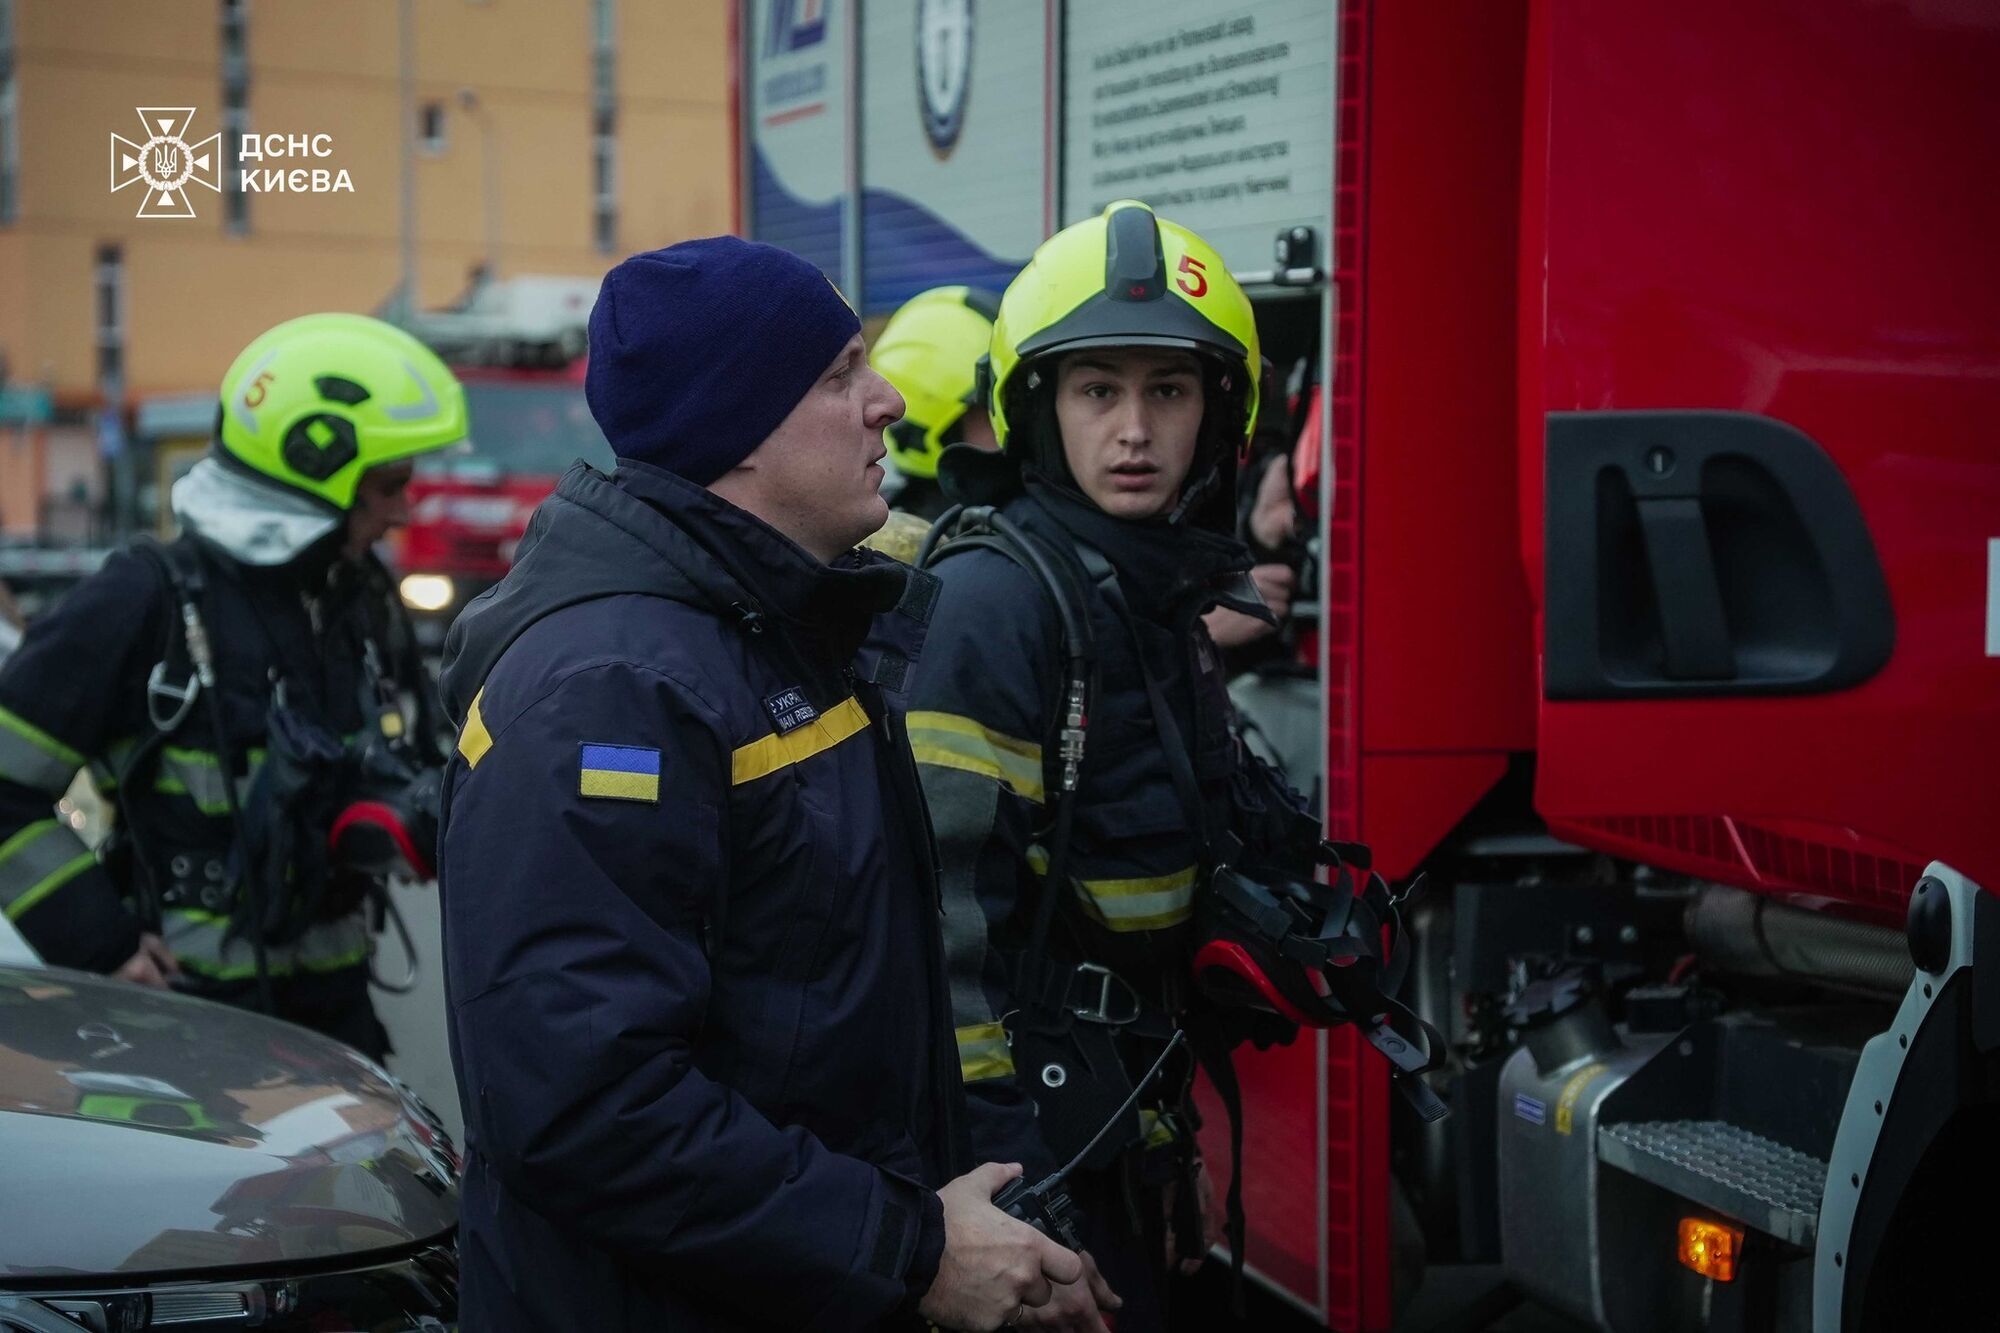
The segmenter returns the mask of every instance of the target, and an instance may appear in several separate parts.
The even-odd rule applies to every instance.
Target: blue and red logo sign
[[[825,38],[829,0],[770,0],[765,36],[764,53],[767,58],[798,51],[820,44]]]

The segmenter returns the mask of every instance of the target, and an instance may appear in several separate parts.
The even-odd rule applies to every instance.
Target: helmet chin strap
[[[1220,485],[1219,470],[1216,466],[1210,465],[1199,480],[1184,485],[1178,502],[1166,517],[1168,524],[1178,526],[1210,494]]]
[[[1170,524],[1180,526],[1223,487],[1224,466],[1232,456],[1236,444],[1220,423],[1227,412],[1230,397],[1235,391],[1228,373],[1215,374],[1212,369],[1205,377],[1205,390],[1209,397],[1200,426],[1195,461],[1190,470],[1190,480],[1184,483],[1180,497],[1167,519]]]

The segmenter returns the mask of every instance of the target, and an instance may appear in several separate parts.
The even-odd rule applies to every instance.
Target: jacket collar
[[[788,634],[807,640],[844,663],[858,647],[873,616],[895,609],[903,596],[909,571],[904,565],[866,552],[852,551],[825,565],[782,533],[746,511],[672,473],[644,463],[621,460],[612,482],[672,524],[728,576],[746,604],[730,606],[740,615],[765,616],[777,620]]]
[[[830,568],[757,519],[697,486],[657,468],[627,462],[611,477],[578,462],[537,511],[521,541],[514,567],[502,582],[473,600],[448,631],[441,677],[442,696],[454,722],[462,721],[473,695],[510,644],[532,623],[562,607],[611,595],[638,593],[701,607],[761,639],[794,682],[825,703],[844,686],[834,678],[852,662],[878,611],[899,607],[910,570],[874,553],[850,553]]]
[[[1029,469],[1023,478],[1031,512],[1024,515],[1024,524],[1039,535],[1091,546],[1102,554],[1118,576],[1119,584],[1136,615],[1178,629],[1214,605],[1224,606],[1270,621],[1272,617],[1247,577],[1253,559],[1242,541],[1187,524],[1172,524],[1163,519],[1132,520],[1113,517],[1068,488],[1051,483]]]

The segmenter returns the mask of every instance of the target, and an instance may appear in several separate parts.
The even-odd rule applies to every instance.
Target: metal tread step
[[[1825,1161],[1720,1119],[1616,1123],[1599,1127],[1597,1146],[1600,1160],[1773,1236],[1807,1249],[1813,1245],[1827,1170]]]

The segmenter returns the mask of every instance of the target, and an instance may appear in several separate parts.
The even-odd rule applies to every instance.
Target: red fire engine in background
[[[1267,352],[1298,384],[1297,477],[1316,537],[1316,636],[1305,657],[1239,690],[1249,714],[1322,796],[1329,835],[1366,841],[1397,882],[1424,871],[1406,999],[1451,1038],[1448,1064],[1428,1077],[1454,1114],[1427,1126],[1390,1097],[1384,1063],[1344,1029],[1241,1055],[1250,1271],[1322,1325],[1386,1330],[1425,1259],[1501,1264],[1508,1288],[1607,1330],[1985,1327],[1995,1306],[1987,1243],[2000,1182],[2000,902],[2000,797],[2000,10],[1979,0],[1338,0],[1331,250],[1293,233],[1273,274],[1248,275]],[[778,72],[740,85],[745,205],[755,235],[841,215],[785,199],[770,172],[788,116],[747,114],[780,92],[799,37],[778,7],[738,10],[739,64]],[[1043,137],[1060,173],[1077,124],[1052,76]],[[1049,68],[1059,69],[1076,7],[1046,0]],[[976,179],[921,201],[934,214],[972,213]],[[1219,1112],[1204,1135],[1212,1169],[1229,1163]],[[868,141],[849,163],[897,151]]]
[[[584,392],[583,329],[595,283],[571,279],[528,277],[476,285],[474,297],[458,310],[415,316],[408,325],[446,358],[465,386],[471,426],[466,446],[421,458],[409,489],[411,520],[395,540],[401,594],[427,647],[441,646],[445,629],[465,604],[504,575],[531,515],[571,464],[581,458],[607,471],[613,464],[611,452],[589,411]]]

